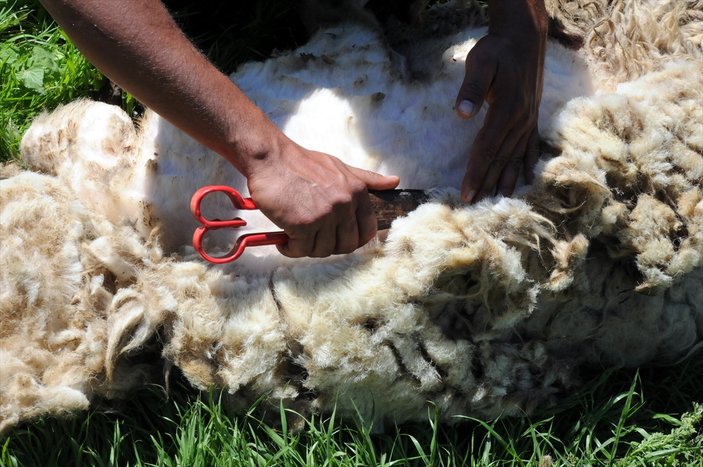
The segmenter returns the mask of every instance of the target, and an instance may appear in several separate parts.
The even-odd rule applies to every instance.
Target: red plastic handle
[[[244,234],[238,237],[229,253],[223,256],[211,256],[203,248],[203,238],[208,231],[226,228],[236,229],[247,225],[246,221],[240,218],[226,220],[214,219],[208,219],[203,216],[201,207],[202,201],[206,196],[216,192],[221,192],[226,194],[236,209],[247,210],[256,210],[257,208],[252,198],[243,198],[237,190],[228,186],[215,185],[203,187],[196,191],[191,199],[190,208],[192,214],[201,225],[195,230],[192,243],[195,249],[204,260],[216,264],[222,264],[232,262],[239,258],[247,247],[284,244],[290,239],[283,231]]]

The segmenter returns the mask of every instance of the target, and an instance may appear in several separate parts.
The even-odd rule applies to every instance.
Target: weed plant
[[[19,152],[19,142],[31,119],[44,109],[51,109],[62,103],[95,93],[103,86],[104,78],[78,51],[44,11],[38,7],[38,2],[28,0],[0,1],[0,162],[18,158]]]

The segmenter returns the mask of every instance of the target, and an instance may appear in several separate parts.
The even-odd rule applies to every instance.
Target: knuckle
[[[359,240],[358,245],[359,247],[369,242],[376,234],[376,227],[375,222],[374,224],[370,224],[362,229],[359,233]]]
[[[348,193],[340,193],[334,197],[334,198],[331,202],[329,213],[338,212],[343,209],[352,204],[353,200],[352,194]]]
[[[338,225],[337,243],[334,250],[334,253],[339,254],[343,254],[350,253],[358,247],[358,226],[355,218],[353,217],[350,219],[345,219],[343,224]]]
[[[321,249],[313,252],[309,255],[308,254],[309,257],[318,258],[324,258],[329,256],[333,253],[331,250],[325,249]]]
[[[351,192],[355,195],[363,194],[366,190],[366,184],[361,180],[357,178],[352,179],[354,180],[350,180],[349,184]]]
[[[506,167],[510,162],[513,158],[512,154],[508,152],[504,152],[499,154],[494,158],[494,165],[501,167]]]
[[[297,237],[308,236],[310,229],[318,224],[320,219],[322,216],[315,215],[313,212],[306,212],[296,219],[295,223],[290,227],[290,233]]]
[[[502,99],[498,104],[507,121],[514,123],[518,123],[526,128],[528,127],[532,127],[536,121],[536,114],[534,111],[532,101],[522,93],[509,99]]]
[[[301,250],[300,245],[294,242],[290,242],[285,248],[279,248],[279,251],[285,256],[291,258],[299,258],[305,256],[305,253]]]
[[[525,101],[522,95],[513,95],[509,96],[505,94],[499,94],[495,102],[495,106],[505,113],[515,117],[524,117],[526,113]]]
[[[492,61],[494,56],[490,51],[490,47],[485,47],[488,45],[485,37],[480,39],[476,44],[467,54],[465,65],[467,69],[473,66],[477,67],[479,69],[484,69]]]
[[[329,198],[329,207],[330,211],[336,211],[340,208],[352,205],[355,199],[365,187],[365,185],[360,181],[356,183],[351,181],[346,183],[346,189],[340,189],[331,194]]]
[[[468,98],[474,102],[480,100],[483,95],[485,91],[479,84],[471,79],[471,77],[467,76],[467,81],[463,85],[461,89],[461,94],[466,98]]]
[[[514,154],[507,162],[506,167],[514,170],[518,170],[522,167],[524,159],[521,155],[517,154]]]
[[[491,144],[482,146],[479,150],[479,157],[488,162],[495,162],[499,156],[498,149],[495,145]]]
[[[351,253],[356,249],[356,245],[349,244],[345,244],[339,246],[336,251],[337,254],[347,254]]]
[[[352,193],[346,192],[344,193],[339,193],[335,198],[334,203],[333,203],[335,207],[346,206],[351,205],[354,200],[354,194]]]
[[[503,165],[505,161],[505,156],[500,153],[496,148],[492,147],[483,151],[481,157],[486,164],[486,171],[490,167],[496,165]]]

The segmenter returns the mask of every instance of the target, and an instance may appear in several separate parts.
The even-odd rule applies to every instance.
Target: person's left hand
[[[461,187],[461,197],[466,202],[473,202],[495,194],[496,187],[501,195],[510,196],[514,191],[521,169],[528,184],[532,182],[534,169],[539,157],[538,113],[542,90],[546,32],[503,27],[502,32],[491,32],[480,40],[469,53],[466,62],[466,74],[456,101],[456,111],[462,118],[471,118],[478,113],[485,100],[489,106],[484,124],[477,136],[470,151],[466,172]]]

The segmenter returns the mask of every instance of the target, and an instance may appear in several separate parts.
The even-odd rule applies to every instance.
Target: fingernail
[[[458,111],[462,116],[469,117],[473,114],[475,106],[474,105],[471,101],[467,100],[462,100],[459,104],[457,108]]]
[[[470,191],[464,196],[462,196],[463,201],[466,203],[471,203],[476,194],[476,191]]]

